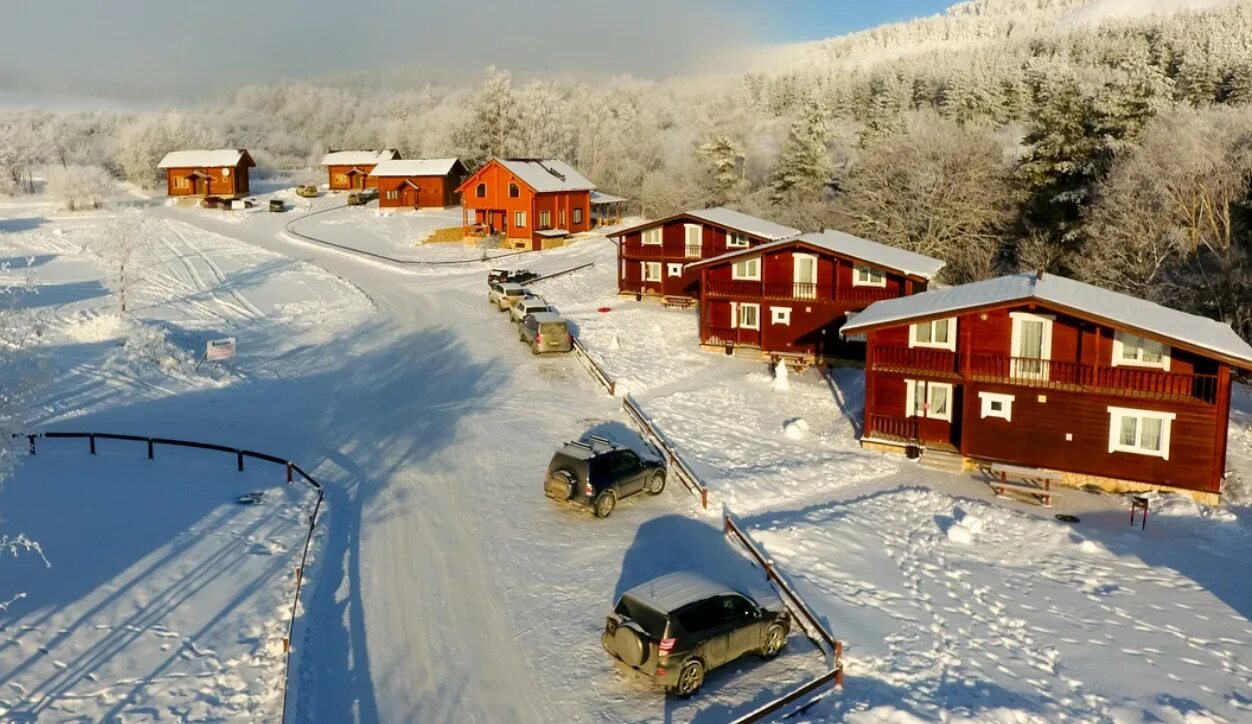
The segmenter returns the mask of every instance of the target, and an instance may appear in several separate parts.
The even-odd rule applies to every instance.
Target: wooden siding
[[[235,197],[250,193],[248,167],[242,164],[235,167],[192,167],[167,169],[167,195],[172,196],[186,196],[193,197],[208,196]],[[186,186],[178,186],[179,179],[186,179]]]
[[[358,164],[356,165],[336,165],[328,166],[328,181],[330,190],[357,190],[377,187],[376,179],[367,176],[375,169],[375,164]]]
[[[665,221],[662,225],[662,245],[642,245],[642,230],[629,233],[620,238],[619,259],[634,262],[633,266],[638,270],[640,261],[662,261],[662,283],[641,285],[639,276],[622,273],[619,263],[619,292],[625,294],[660,295],[695,299],[699,293],[699,272],[685,270],[678,276],[670,278],[666,265],[670,263],[686,264],[720,255],[733,249],[726,247],[727,229],[688,216],[681,216]],[[686,244],[686,224],[698,224],[702,226],[700,248],[689,253]],[[749,246],[757,246],[767,240],[748,235]]]
[[[415,176],[413,177],[376,177],[372,179],[379,192],[379,208],[440,208],[457,205],[455,186],[447,176]],[[392,192],[396,193],[396,198],[389,198]]]
[[[580,233],[591,229],[590,190],[537,193],[495,159],[464,180],[461,192],[461,199],[471,223],[499,232],[503,231],[508,239],[527,239],[533,249],[541,249],[541,240],[534,232],[544,229],[563,228],[572,233]],[[551,215],[547,227],[540,227],[540,211],[546,211]],[[518,211],[525,213],[525,224],[522,228],[516,225]],[[509,196],[509,184],[517,184],[518,197]],[[575,209],[580,210],[578,222],[574,221]],[[483,196],[478,195],[479,184],[483,184]],[[563,225],[558,223],[563,214],[566,221]]]

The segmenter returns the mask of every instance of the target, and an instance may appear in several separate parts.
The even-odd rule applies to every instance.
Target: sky
[[[176,0],[7,0],[0,32],[0,89],[39,89],[141,96],[234,87],[286,77],[319,77],[362,70],[395,68],[422,69],[433,80],[476,78],[491,63],[521,73],[629,73],[651,78],[696,71],[728,70],[737,49],[757,45],[824,38],[891,21],[935,13],[954,0],[544,0],[215,0],[205,3]]]

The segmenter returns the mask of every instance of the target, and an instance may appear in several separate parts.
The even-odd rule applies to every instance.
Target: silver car
[[[510,320],[516,323],[520,322],[529,314],[541,312],[555,312],[542,297],[525,297],[515,302],[510,308]]]
[[[519,340],[529,344],[533,355],[548,352],[569,352],[572,347],[572,340],[567,320],[552,312],[538,312],[526,316],[518,326],[519,332]]]
[[[523,298],[530,296],[526,289],[520,285],[515,283],[496,283],[491,285],[488,297],[489,301],[497,306],[500,311],[504,311],[510,308],[514,303]]]

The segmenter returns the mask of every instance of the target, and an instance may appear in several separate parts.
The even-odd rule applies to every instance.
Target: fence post
[[[701,493],[702,503],[703,509],[708,510],[708,489],[705,487],[700,487]]]
[[[94,433],[89,436],[90,454],[95,455],[97,454],[96,447],[96,438]]]
[[[289,460],[286,464],[286,482],[290,485],[293,481],[293,465]]]
[[[244,456],[242,450],[237,450],[237,470],[240,472],[244,471]]]
[[[150,460],[154,459],[154,447],[152,439],[148,437],[147,442],[147,456]]]
[[[34,455],[36,451],[35,435],[28,435],[28,448],[29,454]]]

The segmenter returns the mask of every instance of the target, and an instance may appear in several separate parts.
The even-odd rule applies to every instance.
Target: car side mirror
[[[754,618],[759,619],[763,618],[763,611],[759,608],[755,609],[754,610]]]

